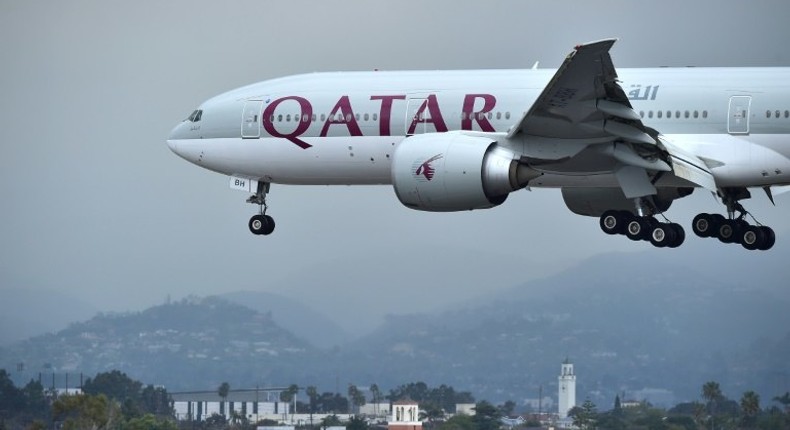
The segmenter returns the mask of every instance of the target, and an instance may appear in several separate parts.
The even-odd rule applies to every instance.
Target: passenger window
[[[373,116],[372,117],[373,121],[377,121],[378,117],[379,116],[375,113],[371,115]]]
[[[645,114],[644,111],[640,111],[639,114],[641,118],[644,118]]]
[[[278,122],[282,122],[283,118],[283,116],[284,115],[280,114],[278,116]]]
[[[321,114],[320,116],[320,120],[323,122],[324,122],[326,118],[325,114]]]
[[[784,118],[786,118],[790,117],[790,111],[786,110],[784,112]]]
[[[358,122],[360,119],[360,114],[358,113],[355,114],[355,118]]]
[[[317,118],[317,115],[316,114],[312,114],[312,121],[315,122]]]
[[[496,119],[499,120],[501,119],[501,112],[497,112],[496,115]]]
[[[690,112],[689,111],[685,111],[684,113],[684,117],[687,118],[691,117],[690,116]]]
[[[659,111],[661,110],[657,111],[657,118],[662,118],[663,111]]]
[[[671,111],[667,111],[666,113],[666,117],[669,118],[673,117],[672,116],[672,112]]]
[[[505,119],[510,119],[510,112],[506,112],[505,115]]]
[[[694,112],[693,110],[693,116],[695,119],[699,117],[699,113],[696,109]]]
[[[775,112],[775,117],[778,118],[780,117],[780,112],[781,111],[777,110]],[[198,118],[196,121],[199,121],[200,115],[199,113]]]
[[[708,117],[708,113],[707,110],[703,110],[702,115],[703,118],[707,118]]]
[[[492,119],[493,117],[493,116],[492,112],[488,112],[487,117],[489,118],[487,119]]]
[[[653,111],[649,111],[648,114],[648,118],[653,118]]]
[[[369,115],[370,114],[366,113],[364,115],[364,121],[368,121],[369,119]]]
[[[286,122],[290,122],[291,118],[291,116],[292,115],[288,114],[286,116]]]
[[[766,118],[770,118],[771,114],[770,110],[767,110],[766,113]]]

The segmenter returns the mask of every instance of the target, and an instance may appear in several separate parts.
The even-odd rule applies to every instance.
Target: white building
[[[214,414],[224,415],[228,419],[235,412],[246,417],[253,422],[266,418],[285,422],[290,415],[290,403],[279,402],[279,391],[248,389],[250,390],[232,390],[225,399],[221,398],[216,391],[172,393],[173,405],[177,419],[202,421]]]
[[[566,419],[570,410],[576,406],[576,377],[574,373],[573,364],[566,358],[561,367],[561,373],[558,378],[559,387],[558,392],[558,415],[561,420]]]

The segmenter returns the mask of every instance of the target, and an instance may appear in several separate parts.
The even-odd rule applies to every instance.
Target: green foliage
[[[408,398],[417,402],[424,408],[429,404],[434,405],[448,412],[455,412],[455,405],[459,403],[474,403],[474,397],[468,392],[456,392],[452,387],[443,384],[435,388],[430,388],[423,382],[419,382],[402,385],[391,390],[387,398],[392,401]]]
[[[111,401],[103,394],[96,395],[80,394],[75,395],[64,395],[59,397],[53,404],[53,420],[63,422],[63,430],[100,429],[107,429],[111,428],[119,422],[121,418],[121,414],[117,403]]]
[[[573,425],[582,430],[594,429],[597,416],[596,406],[590,399],[586,399],[582,406],[574,408],[568,413],[573,419]]]
[[[321,420],[321,426],[325,428],[327,427],[334,426],[338,426],[342,425],[342,423],[338,416],[334,414],[327,416]]]
[[[121,406],[121,411],[126,419],[136,418],[148,414],[164,417],[172,417],[173,413],[170,396],[164,388],[151,385],[144,386],[141,382],[132,379],[125,374],[117,370],[111,372],[99,373],[93,378],[88,378],[83,385],[83,393],[90,395],[104,395],[109,399],[117,401]]]
[[[369,426],[367,422],[364,418],[357,416],[352,416],[346,426],[346,430],[368,430]]]
[[[499,429],[501,424],[500,422],[501,414],[498,408],[486,401],[481,401],[476,404],[475,408],[475,414],[472,418],[472,421],[476,430],[495,430]]]
[[[475,424],[471,416],[465,415],[456,415],[439,425],[438,430],[475,430]]]
[[[141,417],[134,418],[130,420],[123,425],[121,430],[177,430],[178,428],[175,422],[169,419],[157,417],[151,414],[146,414]]]
[[[227,382],[223,382],[218,388],[218,395],[224,400],[226,399],[228,395],[230,390],[230,386]]]

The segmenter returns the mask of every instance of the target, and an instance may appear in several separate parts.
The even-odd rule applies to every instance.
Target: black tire
[[[724,243],[734,243],[739,240],[740,225],[738,221],[730,219],[725,219],[719,226],[717,232],[717,236],[720,241]]]
[[[621,234],[625,231],[626,217],[624,217],[622,211],[610,210],[606,210],[601,216],[599,220],[599,225],[602,231],[610,235]]]
[[[750,225],[740,231],[740,242],[743,247],[748,250],[753,250],[760,249],[765,246],[767,240],[765,231],[760,227]]]
[[[250,218],[248,224],[249,230],[256,235],[262,235],[267,225],[267,221],[263,215],[255,215]]]
[[[275,224],[274,220],[271,216],[267,215],[263,215],[264,222],[265,226],[262,231],[261,235],[267,235],[271,234],[274,230],[275,228]]]
[[[775,233],[773,229],[769,227],[765,226],[761,226],[760,229],[764,231],[765,241],[762,247],[758,248],[760,250],[769,250],[774,246],[775,242]]]
[[[692,229],[697,236],[702,237],[709,237],[714,236],[718,228],[718,227],[714,222],[713,217],[709,214],[705,213],[701,213],[694,217],[692,224]]]
[[[683,244],[685,240],[685,231],[682,226],[676,223],[671,223],[670,226],[675,232],[675,240],[668,245],[671,248],[676,248]]]
[[[626,224],[626,230],[625,234],[629,239],[634,241],[643,240],[647,239],[650,235],[652,224],[647,218],[643,217],[635,217]]]
[[[653,246],[661,248],[666,247],[673,243],[676,238],[676,233],[674,229],[669,224],[665,223],[657,223],[650,231],[649,240]]]

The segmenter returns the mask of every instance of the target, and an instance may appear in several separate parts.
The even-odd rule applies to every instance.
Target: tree
[[[356,412],[359,413],[359,408],[365,404],[365,397],[363,393],[353,384],[349,384],[348,391],[348,398],[354,406],[356,408]]]
[[[505,416],[509,416],[512,415],[516,405],[512,400],[507,400],[504,404],[500,406],[501,413]]]
[[[475,430],[475,424],[470,416],[462,414],[452,417],[440,425],[437,430]]]
[[[318,397],[318,392],[316,386],[308,386],[306,389],[306,393],[308,397],[309,401],[309,406],[310,422],[311,428],[313,424],[313,413],[315,412],[315,408]]]
[[[321,420],[321,427],[325,429],[325,428],[334,426],[338,426],[342,425],[342,423],[338,416],[334,414],[332,414],[325,417]]]
[[[178,426],[171,419],[159,418],[151,414],[146,414],[141,417],[134,418],[128,421],[123,428],[125,430],[177,430]]]
[[[486,401],[482,401],[477,403],[474,409],[476,414],[471,418],[477,430],[495,430],[499,429],[501,415],[497,407]]]
[[[574,426],[575,426],[582,430],[594,429],[596,420],[597,413],[596,406],[590,399],[586,399],[580,408],[574,408],[571,410],[573,413],[572,417]],[[570,411],[569,416],[571,416]]]
[[[280,400],[286,403],[292,403],[293,409],[291,412],[292,415],[296,413],[296,395],[298,392],[299,387],[295,384],[291,384],[286,390],[280,393]]]
[[[787,392],[783,395],[774,397],[773,400],[774,401],[778,402],[783,405],[785,412],[790,412],[790,392]]]
[[[122,403],[130,399],[137,403],[139,399],[143,383],[132,379],[124,373],[114,369],[113,371],[96,374],[94,378],[88,378],[84,383],[82,389],[83,393],[93,395],[104,394],[108,399],[112,399]]]
[[[715,424],[716,409],[717,403],[721,401],[723,397],[720,387],[718,383],[714,381],[709,381],[704,384],[702,388],[702,396],[707,402],[707,409],[711,416],[711,427],[713,428]]]
[[[346,426],[346,430],[368,430],[369,428],[367,421],[361,417],[357,416],[352,416]]]
[[[761,410],[759,404],[760,400],[758,394],[751,390],[745,392],[742,396],[740,402],[740,406],[743,417],[742,422],[747,428],[751,428],[755,426],[757,416]]]
[[[62,429],[67,430],[92,429],[99,430],[113,428],[120,417],[120,412],[116,403],[110,400],[103,394],[95,395],[79,394],[77,395],[67,395],[61,396],[53,403],[53,417],[54,421],[61,421],[63,424]]]
[[[371,384],[370,389],[374,406],[374,413],[378,418],[379,412],[379,404],[381,401],[381,393],[378,385],[374,383],[375,384]]]
[[[220,384],[217,390],[218,395],[222,398],[222,402],[220,405],[220,414],[224,415],[225,411],[225,404],[230,391],[230,386],[226,381]]]
[[[445,413],[440,407],[432,403],[428,403],[423,406],[423,410],[420,414],[420,420],[427,420],[428,422],[426,427],[431,428],[435,428],[435,422],[444,418]]]

